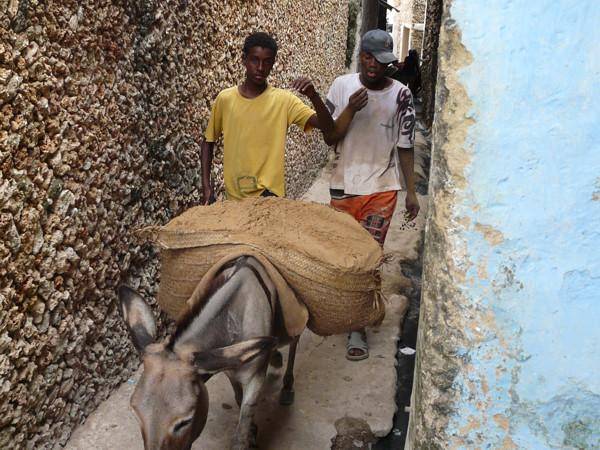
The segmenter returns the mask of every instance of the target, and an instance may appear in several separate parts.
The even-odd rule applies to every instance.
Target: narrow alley
[[[422,213],[414,223],[407,223],[404,217],[403,198],[400,196],[385,248],[389,261],[384,265],[382,282],[387,301],[386,316],[381,326],[369,331],[371,355],[367,360],[355,362],[345,359],[346,336],[320,337],[307,330],[301,337],[296,363],[295,403],[290,406],[280,406],[278,401],[283,369],[271,369],[267,386],[260,404],[257,425],[259,429],[259,448],[266,450],[299,450],[332,448],[332,440],[338,441],[334,449],[366,448],[378,439],[391,434],[396,425],[393,421],[396,413],[395,395],[397,390],[396,357],[401,326],[409,306],[408,300],[402,293],[412,288],[411,282],[401,271],[401,267],[419,260],[426,214],[427,196],[422,194],[420,201],[423,206]],[[138,374],[126,382],[87,419],[84,425],[77,429],[66,446],[69,450],[112,450],[118,448],[134,450],[143,448],[138,424],[128,405]],[[228,379],[223,375],[218,375],[207,383],[211,406],[205,430],[192,448],[209,450],[227,447],[237,422],[239,412]],[[325,203],[329,201],[330,163],[323,171],[301,200]],[[418,131],[415,149],[418,178],[425,187],[429,158],[429,147],[422,131]]]
[[[484,1],[447,0],[0,0],[0,450],[142,450],[147,430],[153,447],[179,449],[342,450],[600,449],[600,150],[600,6],[595,0]],[[238,245],[265,258],[237,254],[234,260],[187,260],[182,250],[205,251],[201,244],[168,248],[140,238],[140,230],[154,233],[192,209],[205,226],[211,211],[230,208],[230,222],[247,233],[234,234],[221,215],[210,216],[216,230],[233,241],[214,242],[214,234],[181,219],[181,235],[199,237],[222,252]],[[281,365],[273,349],[302,333],[295,365],[295,402],[288,407],[278,404],[285,368],[266,367]],[[142,373],[140,355],[161,363],[137,400],[151,420],[135,419],[129,400]],[[263,254],[253,238],[276,235],[274,223],[296,240],[276,243],[279,267]],[[332,319],[349,335],[320,336],[308,331],[311,321]],[[290,333],[282,305],[280,285],[293,299],[301,324]],[[294,256],[305,257],[300,289],[280,270]],[[160,300],[165,291],[189,306],[175,332],[175,315]],[[368,346],[361,329],[383,311],[382,292],[387,312],[380,326],[367,328]],[[167,249],[174,252],[170,287],[163,257]],[[203,264],[214,269],[207,283],[187,275],[201,276]],[[311,213],[290,215],[283,204]],[[200,301],[220,297],[206,309]],[[270,212],[254,206],[278,204]],[[306,202],[332,204],[338,211]],[[326,272],[329,284],[316,280]]]

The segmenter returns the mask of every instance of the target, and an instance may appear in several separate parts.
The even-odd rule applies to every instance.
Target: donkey
[[[255,258],[243,256],[224,268],[214,279],[206,301],[187,312],[179,322],[175,333],[160,343],[156,342],[157,330],[152,312],[142,297],[129,287],[121,286],[118,291],[122,314],[134,345],[143,358],[143,372],[129,401],[141,427],[145,450],[189,450],[204,428],[207,418],[209,399],[205,383],[213,374],[223,371],[230,380],[240,412],[239,419],[232,445],[233,450],[256,448],[256,429],[253,419],[261,388],[265,380],[269,362],[281,367],[282,363],[281,354],[275,349],[279,345],[290,344],[290,351],[280,399],[280,404],[291,404],[294,398],[293,383],[293,368],[298,338],[292,339],[282,334],[280,313],[271,309],[277,291],[263,266]]]

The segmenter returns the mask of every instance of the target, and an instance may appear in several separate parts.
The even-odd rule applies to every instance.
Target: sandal
[[[363,329],[362,331],[357,331],[351,332],[348,336],[346,358],[352,361],[357,361],[367,359],[369,356],[369,349],[366,337],[366,333]],[[357,351],[361,352],[357,354],[351,354],[352,350]]]

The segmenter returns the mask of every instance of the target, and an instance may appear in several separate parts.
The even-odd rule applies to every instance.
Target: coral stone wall
[[[422,53],[423,42],[423,38],[424,34],[423,31],[415,30],[411,30],[410,39],[410,43],[409,45],[410,49],[415,49],[420,56]]]
[[[65,442],[73,428],[139,364],[117,315],[114,290],[119,281],[128,281],[151,298],[156,288],[158,269],[155,250],[134,240],[133,230],[144,225],[162,223],[200,201],[199,138],[208,118],[210,105],[219,90],[238,82],[243,75],[239,60],[244,36],[258,29],[276,33],[281,49],[271,82],[284,88],[298,74],[312,75],[321,93],[344,68],[347,20],[347,1],[307,0],[301,6],[288,0],[258,1],[46,0],[0,0],[0,448],[45,448]],[[316,133],[308,137],[292,131],[288,148],[288,193],[297,197],[308,185],[326,158],[327,150]],[[214,176],[221,179],[218,164]]]
[[[426,4],[428,0],[413,0],[412,9],[412,13],[413,23],[425,23],[426,8]]]
[[[438,68],[438,52],[439,38],[443,6],[442,0],[428,0],[425,21],[425,31],[423,39],[422,62],[421,70],[423,91],[422,95],[424,112],[423,113],[425,123],[430,127],[433,122],[435,99],[435,91]]]

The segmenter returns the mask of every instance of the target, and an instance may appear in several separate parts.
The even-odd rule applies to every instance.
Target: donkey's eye
[[[176,433],[180,431],[184,428],[191,424],[192,420],[192,417],[185,419],[178,422],[177,422],[173,428],[173,433]]]

